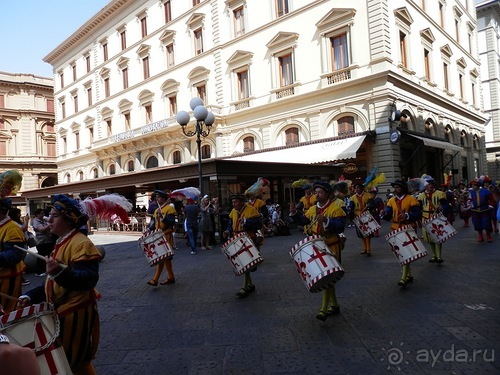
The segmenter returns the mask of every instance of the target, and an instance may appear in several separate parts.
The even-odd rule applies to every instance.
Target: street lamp
[[[186,127],[191,119],[190,114],[185,111],[181,111],[177,113],[176,118],[177,122],[181,125],[183,133],[188,137],[197,136],[198,165],[199,183],[200,197],[203,197],[202,188],[202,168],[201,145],[201,136],[206,137],[210,134],[211,127],[215,121],[215,117],[213,113],[208,111],[203,102],[200,98],[197,97],[190,100],[190,107],[193,111],[193,114],[196,120],[196,127],[195,131],[186,131]]]

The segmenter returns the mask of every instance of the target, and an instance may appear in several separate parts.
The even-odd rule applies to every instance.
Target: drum
[[[380,224],[378,223],[369,211],[364,211],[361,215],[357,216],[353,221],[357,228],[364,238],[368,237],[370,235],[376,231],[381,228]]]
[[[0,316],[0,333],[9,337],[11,343],[30,348],[35,352],[42,375],[54,375],[59,374],[63,375],[72,374],[72,372],[63,349],[58,338],[60,326],[58,317],[51,304],[47,303],[37,304]]]
[[[259,251],[246,233],[243,232],[238,234],[226,242],[222,247],[222,251],[231,263],[234,271],[238,277],[255,266],[263,262],[263,259],[260,255]]]
[[[437,214],[431,216],[423,222],[423,226],[427,235],[431,238],[433,242],[440,244],[444,242],[451,237],[458,233],[455,229],[443,214]]]
[[[307,289],[313,293],[318,292],[326,288],[330,287],[343,277],[344,270],[326,244],[321,236],[315,235],[304,238],[291,249],[290,254],[303,281]]]
[[[174,252],[164,235],[163,231],[159,229],[147,235],[144,235],[138,239],[139,246],[143,251],[147,261],[148,261],[150,267],[154,266],[163,260],[174,255]]]
[[[393,231],[386,235],[386,239],[389,243],[394,254],[400,262],[401,266],[408,264],[418,259],[427,255],[427,251],[423,243],[419,239],[414,229],[409,225],[405,225]]]

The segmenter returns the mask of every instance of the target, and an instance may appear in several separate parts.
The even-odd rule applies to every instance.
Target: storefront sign
[[[347,174],[351,174],[357,172],[358,170],[357,165],[353,163],[349,163],[345,165],[343,172]]]

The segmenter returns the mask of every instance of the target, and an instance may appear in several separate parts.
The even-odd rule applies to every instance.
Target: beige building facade
[[[139,191],[142,184],[136,180],[153,170],[164,171],[156,181],[197,185],[196,179],[187,180],[175,172],[184,166],[195,165],[198,157],[196,139],[185,137],[174,117],[179,110],[189,110],[190,98],[200,97],[216,118],[210,134],[202,139],[201,151],[204,162],[229,159],[235,162],[280,162],[284,157],[289,170],[302,163],[312,144],[320,144],[308,165],[319,163],[331,165],[333,177],[364,178],[375,166],[388,177],[387,184],[395,178],[419,176],[426,172],[441,181],[443,172],[454,171],[454,182],[473,179],[486,168],[485,125],[487,118],[482,110],[475,7],[472,0],[405,1],[401,0],[263,0],[147,1],[113,0],[43,59],[54,67],[54,82],[59,188],[85,194],[82,181],[97,179],[105,186],[119,176]],[[227,186],[221,186],[218,176],[204,175],[204,190],[216,193],[234,191],[238,176],[225,177]],[[29,197],[55,191],[47,190],[40,193],[29,192]]]
[[[28,190],[57,185],[56,141],[53,89],[53,82],[51,78],[35,76],[31,74],[19,74],[0,72],[0,171],[16,169],[23,175],[23,182],[21,190]],[[16,203],[22,203],[18,198]]]

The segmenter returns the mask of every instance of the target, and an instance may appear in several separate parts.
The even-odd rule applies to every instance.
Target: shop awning
[[[463,149],[462,147],[446,142],[432,139],[424,137],[418,136],[411,134],[407,134],[410,136],[419,140],[423,142],[425,146],[443,149],[446,150],[458,151],[462,151]]]
[[[292,163],[305,164],[326,163],[341,160],[355,158],[358,150],[361,146],[366,136],[366,135],[359,136],[309,144],[263,151],[229,158],[235,160],[259,162]]]

